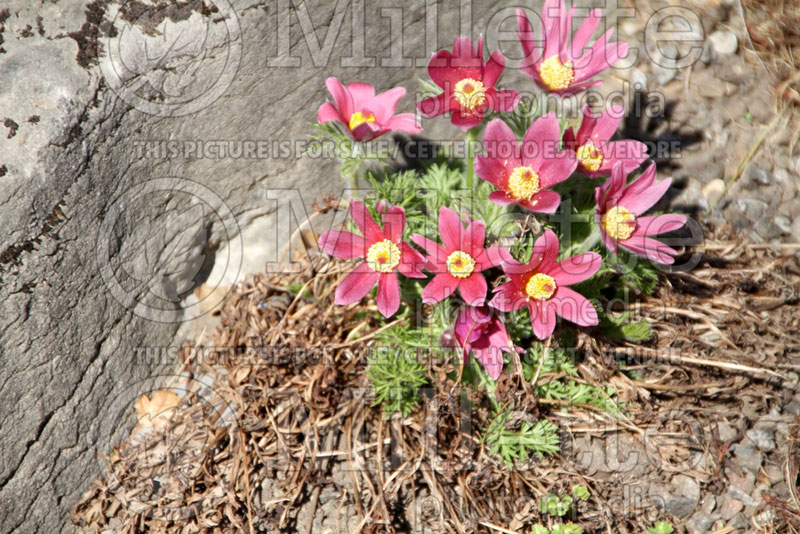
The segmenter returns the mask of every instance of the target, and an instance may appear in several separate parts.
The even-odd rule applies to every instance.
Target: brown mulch
[[[629,412],[620,420],[595,408],[559,406],[537,400],[509,368],[497,388],[507,409],[535,420],[545,416],[560,427],[561,453],[510,468],[490,455],[480,439],[492,416],[475,391],[459,389],[447,375],[455,369],[451,363],[424,357],[433,389],[426,392],[419,410],[406,417],[385,417],[373,403],[365,368],[378,322],[362,306],[334,307],[332,293],[348,266],[314,256],[301,273],[270,276],[256,274],[237,286],[221,311],[221,326],[203,346],[188,344],[180,355],[179,372],[166,389],[181,387],[181,401],[160,424],[145,425],[103,459],[104,471],[74,508],[73,521],[84,532],[248,533],[265,532],[424,532],[527,532],[533,523],[548,522],[535,505],[546,493],[564,494],[576,483],[590,488],[591,498],[578,504],[574,519],[586,532],[642,532],[658,518],[681,524],[657,506],[637,506],[631,488],[638,482],[662,483],[678,472],[697,480],[704,493],[724,493],[729,442],[720,441],[716,424],[743,417],[753,419],[791,400],[800,370],[800,260],[795,247],[746,244],[723,232],[696,250],[703,258],[692,273],[665,273],[654,296],[644,299],[635,312],[653,324],[655,339],[640,345],[581,333],[579,343],[585,358],[577,365],[580,382],[614,386]],[[797,471],[800,448],[794,421],[794,438],[772,453],[785,462],[787,494],[766,494],[756,513],[771,509],[773,532],[800,530]],[[598,446],[641,450],[643,457],[628,470],[599,466],[583,457]],[[298,281],[305,288],[294,296],[286,287]],[[478,404],[470,411],[466,397]]]

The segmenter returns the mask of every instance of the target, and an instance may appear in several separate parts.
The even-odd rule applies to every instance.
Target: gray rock
[[[754,222],[759,220],[767,211],[769,207],[768,203],[757,199],[747,198],[741,198],[736,201],[737,207],[742,211],[748,220]]]
[[[800,215],[797,215],[792,224],[791,229],[791,233],[796,242],[800,242]]]
[[[757,185],[770,185],[771,181],[771,177],[769,172],[764,170],[754,164],[753,166],[751,166],[748,174],[751,182]]]
[[[700,489],[696,480],[686,475],[681,474],[674,476],[671,482],[671,488],[665,499],[665,507],[667,512],[678,517],[685,517],[691,514],[699,503],[700,497]]]
[[[734,462],[739,466],[749,471],[754,474],[757,473],[761,466],[762,460],[762,453],[757,450],[753,447],[740,444],[735,444],[730,448],[734,455]]]
[[[762,218],[755,223],[753,227],[754,231],[762,238],[765,240],[770,240],[778,238],[783,233],[780,227],[766,219]]]
[[[738,46],[738,40],[735,34],[725,31],[716,31],[707,36],[712,50],[717,56],[722,56],[734,54],[737,50]]]
[[[725,443],[730,442],[738,435],[738,431],[733,427],[726,421],[721,421],[717,423],[717,428],[720,441]]]
[[[779,215],[775,216],[773,220],[775,225],[780,229],[783,234],[791,234],[792,230],[791,222],[788,218],[784,216]]]
[[[762,428],[754,428],[746,432],[746,436],[755,446],[758,450],[765,452],[770,452],[776,448],[774,437],[774,432],[770,430]]]

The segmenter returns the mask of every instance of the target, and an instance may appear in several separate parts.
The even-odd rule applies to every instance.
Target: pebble
[[[721,56],[730,55],[735,53],[738,47],[738,40],[735,34],[725,31],[716,31],[707,36],[712,50],[716,55]]]
[[[792,223],[791,231],[792,235],[797,242],[800,242],[800,214],[798,214],[794,220],[793,225]]]
[[[686,475],[680,474],[672,478],[671,483],[673,487],[665,501],[665,508],[669,513],[678,517],[685,517],[692,513],[699,502],[700,498],[700,489],[699,485],[695,479]]]
[[[744,506],[742,502],[730,496],[725,496],[721,506],[719,512],[724,521],[728,521],[742,510]]]
[[[770,185],[771,181],[770,173],[759,167],[754,165],[750,168],[749,173],[750,180],[756,184],[761,185]]]
[[[735,454],[735,463],[739,466],[755,474],[760,469],[762,461],[762,454],[758,451],[755,448],[740,444],[734,444],[730,450]]]
[[[792,233],[792,223],[787,217],[780,215],[775,216],[773,220],[775,225],[780,229],[782,233],[787,235]]]
[[[717,428],[720,441],[724,443],[730,442],[736,437],[738,433],[736,429],[730,425],[727,421],[722,421],[717,423]]]
[[[736,201],[739,210],[743,212],[749,221],[758,221],[767,212],[769,205],[765,202],[760,200],[748,198],[741,198]]]
[[[776,225],[765,219],[760,219],[755,223],[753,227],[756,233],[765,240],[772,240],[777,238],[783,234],[782,230]]]
[[[714,178],[702,188],[703,195],[710,205],[713,206],[721,199],[725,192],[725,182],[719,178]]]
[[[752,429],[747,431],[746,436],[758,449],[764,452],[769,452],[775,449],[776,445],[774,439],[774,432],[764,429]]]
[[[647,92],[647,76],[640,70],[636,68],[633,68],[630,73],[629,80],[633,87],[634,91],[638,91]]]
[[[730,488],[736,488],[744,493],[749,494],[755,486],[755,482],[756,478],[754,473],[745,470],[742,475],[737,474],[733,469],[726,469],[726,475],[730,484]]]

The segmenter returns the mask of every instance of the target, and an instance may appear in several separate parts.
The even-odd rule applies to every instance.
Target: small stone
[[[702,188],[703,195],[710,205],[712,206],[719,202],[725,192],[725,182],[719,178],[714,178]]]
[[[735,486],[731,486],[728,490],[728,494],[732,496],[737,500],[741,501],[744,505],[748,507],[757,505],[757,503],[752,497],[742,490]]]
[[[762,454],[754,448],[740,444],[736,444],[731,447],[731,451],[735,454],[734,462],[739,466],[755,474],[760,469],[762,461]]]
[[[723,520],[728,521],[742,510],[744,506],[742,502],[736,499],[729,496],[725,496],[721,506],[719,512]]]
[[[791,231],[793,238],[799,242],[800,242],[800,215],[797,215],[792,224]]]
[[[634,91],[647,92],[647,78],[645,74],[640,70],[636,68],[632,68],[630,73],[629,80],[632,86]]]
[[[779,215],[774,217],[773,221],[776,226],[780,229],[782,233],[786,235],[791,234],[792,230],[792,223],[788,218],[784,216]]]
[[[774,432],[764,429],[752,429],[746,432],[746,436],[756,447],[758,449],[764,452],[769,452],[775,449],[776,445],[774,439]]]
[[[776,225],[765,219],[760,219],[753,226],[754,231],[761,237],[766,240],[770,240],[775,239],[781,235],[782,235],[782,230]]]
[[[736,429],[731,426],[730,424],[725,421],[720,421],[722,422],[717,423],[717,428],[720,441],[724,443],[730,442],[735,439],[738,433]]]
[[[707,36],[712,50],[717,56],[722,56],[734,54],[737,50],[738,46],[738,40],[735,34],[725,31],[716,31]]]
[[[714,519],[707,514],[702,512],[698,512],[691,517],[685,524],[686,529],[689,534],[704,534],[709,532]]]
[[[659,85],[665,85],[676,77],[678,69],[677,63],[678,51],[677,47],[673,44],[668,44],[660,47],[656,47],[655,52],[651,58],[653,72],[656,76]]]
[[[739,210],[743,212],[749,221],[758,221],[766,213],[770,206],[765,202],[760,200],[749,198],[741,198],[736,201]]]
[[[783,470],[777,465],[768,464],[764,466],[764,471],[770,484],[772,485],[776,484],[781,481],[783,481],[785,476]]]
[[[754,473],[747,471],[743,471],[741,475],[737,473],[732,469],[726,469],[726,475],[730,484],[729,488],[736,488],[741,491],[748,494],[754,489],[756,477]]]
[[[700,500],[700,487],[696,480],[686,475],[680,474],[671,479],[672,488],[667,497],[665,503],[665,508],[669,513],[678,517],[686,517],[692,513]]]
[[[793,180],[790,174],[786,169],[781,168],[776,170],[775,170],[773,174],[776,182],[780,183],[791,184]]]
[[[750,167],[749,173],[750,181],[758,185],[770,185],[771,181],[770,173],[764,170],[757,166],[754,165]]]

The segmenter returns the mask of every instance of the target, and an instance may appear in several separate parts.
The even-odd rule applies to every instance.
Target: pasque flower
[[[516,261],[504,262],[503,269],[510,280],[495,289],[495,295],[489,305],[505,313],[527,306],[529,312],[534,334],[540,339],[544,339],[551,335],[555,327],[556,315],[581,326],[590,326],[598,324],[598,316],[596,310],[586,298],[567,286],[581,282],[593,276],[601,266],[602,260],[599,254],[592,252],[585,253],[557,262],[559,243],[555,233],[548,229],[535,242],[530,260],[525,264]]]
[[[425,249],[429,254],[425,268],[435,275],[426,286],[422,294],[423,302],[430,304],[436,303],[451,295],[458,288],[462,298],[469,304],[478,306],[484,304],[487,292],[487,284],[482,271],[501,264],[504,259],[512,259],[506,250],[499,247],[484,248],[485,234],[485,225],[480,221],[470,221],[465,230],[455,211],[443,206],[440,210],[438,224],[442,245],[419,234],[414,234],[411,239],[419,246]]]
[[[560,195],[548,188],[569,178],[577,165],[575,153],[567,150],[558,150],[561,138],[561,133],[558,121],[552,112],[539,118],[530,126],[520,146],[515,135],[508,125],[502,119],[494,119],[487,126],[483,140],[483,144],[487,152],[487,156],[476,156],[474,164],[475,173],[481,178],[494,185],[499,190],[490,194],[489,198],[497,205],[517,204],[531,211],[542,213],[554,213],[560,202]]]
[[[605,184],[595,189],[595,197],[597,205],[595,217],[604,244],[613,253],[617,254],[617,245],[635,254],[663,264],[672,264],[677,251],[658,241],[649,237],[678,229],[686,223],[686,216],[676,214],[667,214],[651,216],[640,216],[658,202],[671,185],[671,177],[656,183],[656,166],[653,162],[631,185],[626,185],[626,173],[623,163],[619,162],[613,167],[611,175]]]
[[[478,38],[477,53],[472,41],[468,37],[460,36],[454,41],[453,52],[441,50],[434,54],[428,65],[428,71],[431,78],[444,91],[437,96],[425,99],[418,104],[418,110],[428,118],[451,112],[451,122],[463,130],[467,130],[481,123],[487,109],[503,112],[510,111],[516,107],[519,101],[519,92],[511,90],[499,90],[494,87],[505,66],[505,59],[500,51],[493,51],[488,61],[484,64],[482,37]]]
[[[563,0],[546,0],[542,10],[542,48],[534,36],[529,19],[523,9],[517,10],[518,34],[525,56],[521,65],[522,70],[540,86],[547,91],[567,96],[578,93],[588,88],[603,83],[599,81],[586,81],[615,63],[622,57],[627,56],[628,44],[623,42],[608,42],[613,32],[612,27],[586,51],[584,49],[602,17],[601,9],[593,9],[569,42],[575,5],[568,12]]]
[[[571,150],[575,151],[579,170],[584,174],[590,177],[608,176],[617,162],[621,162],[625,173],[629,173],[639,167],[641,163],[647,159],[647,147],[644,143],[634,140],[609,141],[617,129],[624,115],[624,108],[620,105],[613,105],[609,109],[595,117],[586,105],[583,110],[583,119],[576,133],[571,127],[565,130],[563,140],[565,146]]]
[[[463,350],[464,361],[466,364],[470,352],[473,352],[476,358],[483,366],[491,377],[495,380],[499,379],[503,366],[503,352],[510,352],[518,349],[514,346],[503,322],[490,308],[484,306],[478,307],[465,306],[460,311],[455,323],[453,332],[458,344]]]
[[[319,246],[327,253],[338,258],[366,258],[355,269],[342,280],[335,293],[335,304],[346,305],[360,300],[378,283],[377,306],[380,313],[386,317],[390,317],[398,310],[400,303],[400,293],[397,273],[412,278],[425,278],[422,269],[426,261],[423,255],[401,240],[405,225],[405,210],[399,206],[394,206],[387,209],[383,217],[383,230],[372,218],[363,202],[354,200],[350,204],[350,216],[363,234],[359,235],[346,231],[331,230],[323,233],[319,240]]]
[[[374,87],[369,84],[358,82],[351,82],[345,87],[336,77],[329,77],[325,83],[335,103],[326,102],[318,109],[318,120],[320,124],[331,121],[341,122],[355,141],[369,141],[393,130],[414,134],[422,131],[413,113],[394,114],[398,103],[407,91],[402,87],[397,87],[376,95]]]

